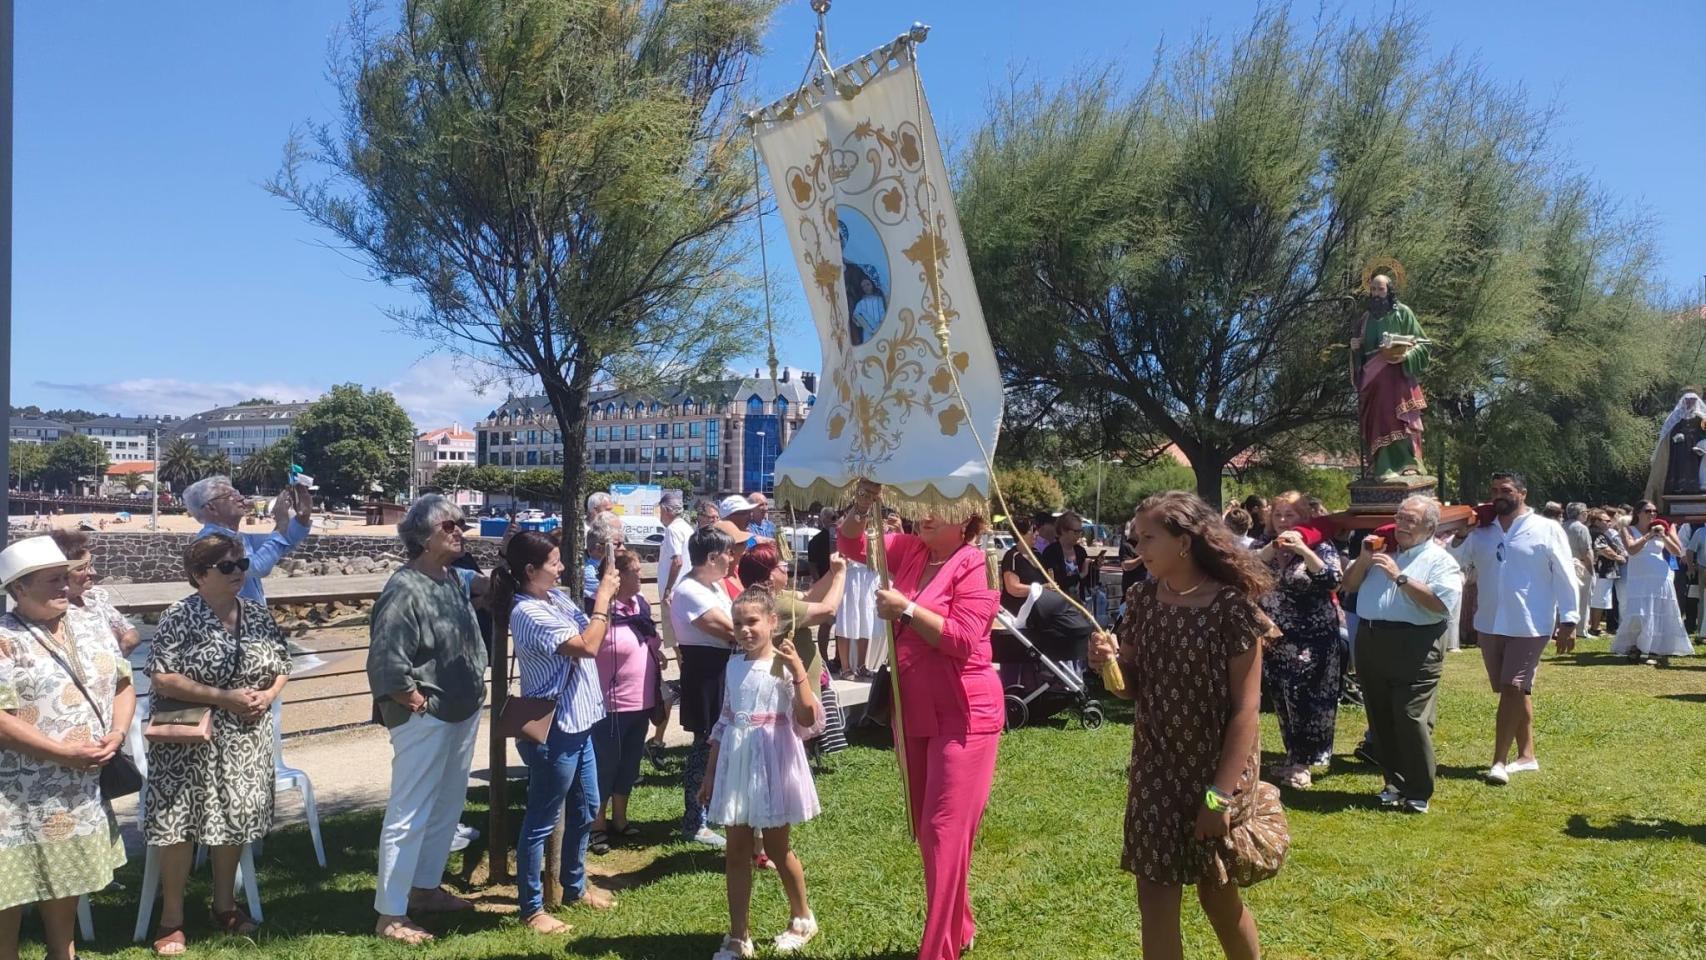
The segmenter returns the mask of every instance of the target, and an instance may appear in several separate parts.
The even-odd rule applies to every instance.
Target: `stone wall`
[[[109,532],[89,533],[93,558],[104,583],[174,582],[183,579],[183,551],[192,538],[190,534]],[[395,538],[328,534],[311,536],[274,569],[271,577],[384,572],[394,569],[405,559],[402,544]],[[488,569],[497,559],[498,540],[470,537],[467,545],[481,566]]]

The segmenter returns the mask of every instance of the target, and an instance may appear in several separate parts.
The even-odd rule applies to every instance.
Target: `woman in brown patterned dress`
[[[1134,737],[1122,867],[1136,875],[1145,959],[1170,960],[1184,956],[1180,923],[1181,887],[1192,885],[1228,959],[1259,958],[1256,922],[1239,897],[1236,860],[1228,833],[1250,817],[1258,789],[1261,645],[1274,630],[1254,600],[1271,587],[1271,574],[1234,540],[1218,513],[1194,495],[1174,491],[1150,497],[1139,508],[1135,521],[1137,547],[1153,579],[1133,587],[1115,637],[1101,632],[1091,644],[1090,659],[1096,667],[1116,656],[1126,679],[1121,695],[1134,700]]]

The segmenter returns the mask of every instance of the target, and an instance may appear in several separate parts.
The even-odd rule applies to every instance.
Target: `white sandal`
[[[818,934],[819,930],[815,917],[809,915],[805,917],[797,917],[792,919],[788,929],[774,939],[774,943],[778,952],[791,953],[800,950]]]
[[[755,956],[754,943],[749,939],[738,940],[726,935],[722,939],[720,948],[713,955],[712,960],[744,960]]]

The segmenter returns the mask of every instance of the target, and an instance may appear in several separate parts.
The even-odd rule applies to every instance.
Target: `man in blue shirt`
[[[746,527],[746,531],[764,538],[772,540],[776,540],[776,528],[774,522],[769,519],[769,503],[765,494],[761,492],[755,492],[748,495],[747,500],[752,506],[749,522]]]
[[[213,476],[196,482],[185,489],[183,496],[186,508],[191,516],[204,524],[196,539],[218,532],[232,537],[242,544],[251,564],[238,596],[265,604],[266,596],[261,582],[281,559],[302,543],[311,532],[312,498],[308,488],[293,484],[277,497],[273,511],[275,530],[269,534],[244,534],[238,529],[248,511],[248,499],[236,490],[227,477]]]

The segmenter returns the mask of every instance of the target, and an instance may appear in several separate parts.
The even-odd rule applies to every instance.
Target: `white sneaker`
[[[451,846],[451,852],[457,852],[464,850],[481,835],[479,830],[465,824],[457,823]]]
[[[1537,759],[1530,759],[1528,760],[1519,760],[1506,764],[1506,769],[1507,774],[1513,774],[1525,772],[1537,772],[1541,769]]]
[[[1485,774],[1485,778],[1489,784],[1503,786],[1509,783],[1509,775],[1507,765],[1495,763]]]
[[[790,953],[800,950],[818,934],[819,929],[814,916],[793,918],[787,930],[774,939],[777,952]]]
[[[1389,808],[1399,806],[1403,801],[1403,797],[1396,788],[1388,784],[1377,794],[1377,800],[1382,807]]]
[[[713,954],[712,960],[744,960],[755,956],[754,943],[749,939],[737,940],[725,935],[722,940],[720,948]]]
[[[1401,806],[1404,812],[1416,814],[1427,814],[1429,811],[1429,803],[1425,800],[1413,800],[1407,799],[1402,801]]]
[[[713,848],[722,849],[726,847],[726,838],[707,827],[702,827],[698,832],[687,839]]]

